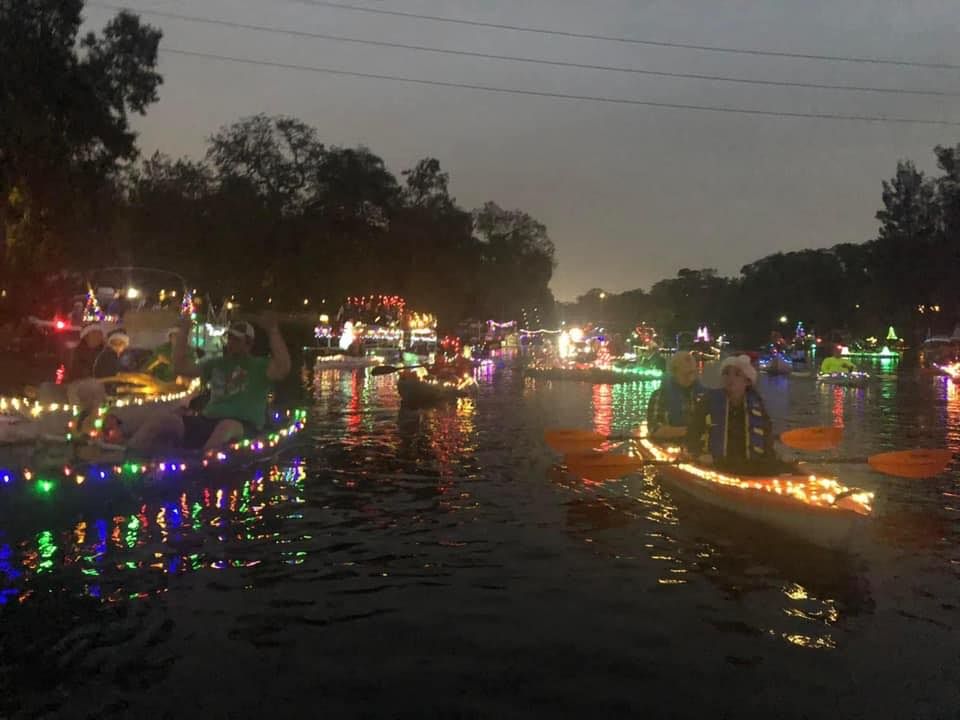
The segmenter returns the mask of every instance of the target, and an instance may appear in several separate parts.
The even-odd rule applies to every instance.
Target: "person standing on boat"
[[[190,335],[190,322],[188,318],[173,339],[173,368],[176,375],[202,377],[210,391],[210,399],[199,415],[189,416],[167,413],[150,420],[130,439],[129,446],[139,452],[151,452],[161,443],[172,444],[190,449],[202,448],[206,451],[256,433],[262,429],[266,421],[267,401],[271,383],[283,379],[289,373],[291,365],[289,354],[274,313],[266,313],[258,319],[258,324],[266,331],[269,341],[271,356],[267,358],[251,355],[256,333],[253,326],[245,321],[234,322],[229,327],[223,356],[205,360],[198,365],[187,354],[187,339]]]
[[[687,434],[687,450],[698,464],[741,474],[764,474],[784,472],[787,468],[775,455],[771,422],[761,397],[755,388],[757,372],[747,355],[727,357],[721,364],[722,388],[706,391],[695,406]]]
[[[848,359],[842,356],[842,349],[840,345],[833,345],[832,356],[825,359],[821,365],[820,372],[823,374],[847,373],[856,371],[856,366]]]
[[[681,350],[672,356],[669,363],[670,376],[650,397],[646,414],[648,433],[653,440],[678,440],[685,437],[695,402],[704,391],[697,377],[697,366],[692,354]]]

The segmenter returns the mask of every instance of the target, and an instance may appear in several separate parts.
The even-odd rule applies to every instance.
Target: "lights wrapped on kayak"
[[[826,382],[845,383],[863,383],[869,381],[871,377],[869,373],[858,371],[823,373],[818,374],[818,380]]]
[[[771,478],[755,478],[734,476],[695,464],[677,461],[681,452],[679,448],[663,448],[643,438],[639,443],[655,460],[663,462],[676,462],[677,469],[705,481],[742,490],[785,496],[809,506],[827,509],[848,510],[864,516],[870,516],[875,493],[844,486],[833,478],[822,477],[812,474],[808,476],[796,475],[775,476]]]

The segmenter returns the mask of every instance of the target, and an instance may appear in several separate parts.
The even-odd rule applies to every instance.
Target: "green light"
[[[57,547],[54,543],[54,537],[51,531],[43,531],[37,535],[37,541],[38,553],[41,559],[38,565],[38,573],[42,573],[50,570],[53,566],[53,557],[57,551]]]
[[[48,494],[52,492],[55,487],[55,483],[50,480],[39,480],[37,483],[37,488],[43,493]]]

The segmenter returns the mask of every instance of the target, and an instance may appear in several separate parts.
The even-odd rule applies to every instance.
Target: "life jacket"
[[[721,389],[707,391],[707,412],[705,420],[705,434],[702,439],[704,450],[708,452],[716,459],[727,457],[727,430],[728,402],[725,392]],[[745,396],[745,411],[744,415],[746,426],[744,436],[746,440],[745,456],[748,460],[753,457],[763,456],[766,445],[765,436],[764,410],[761,398],[754,390],[748,389]]]
[[[689,421],[689,412],[693,408],[687,407],[688,415],[684,418],[684,408],[685,390],[671,379],[662,385],[661,396],[663,404],[667,410],[669,425],[674,426],[686,426]],[[691,400],[695,402],[705,391],[698,379],[691,388]]]

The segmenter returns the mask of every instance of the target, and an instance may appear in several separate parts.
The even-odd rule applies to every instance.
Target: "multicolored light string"
[[[145,462],[135,461],[100,465],[96,464],[65,464],[58,473],[42,472],[27,468],[17,471],[0,468],[0,487],[9,486],[20,480],[31,484],[42,494],[49,494],[57,488],[57,475],[64,480],[72,480],[75,485],[82,485],[88,481],[106,481],[124,478],[135,478],[150,474],[155,476],[168,475],[181,475],[188,472],[222,466],[244,458],[255,458],[265,451],[272,450],[304,429],[307,421],[307,413],[304,408],[274,414],[274,422],[286,421],[284,426],[255,438],[234,442],[220,450],[207,452],[201,459],[170,458]]]

